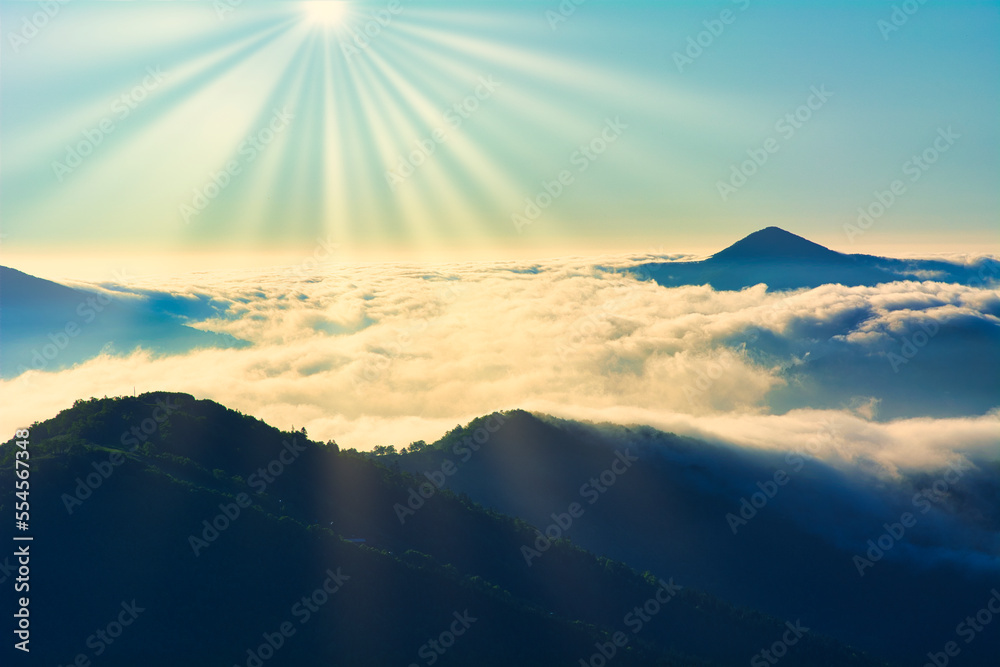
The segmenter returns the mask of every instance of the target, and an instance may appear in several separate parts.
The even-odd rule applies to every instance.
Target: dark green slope
[[[72,664],[78,653],[101,665],[254,665],[247,652],[265,643],[265,633],[282,646],[263,665],[578,665],[620,631],[627,634],[628,648],[615,650],[614,665],[718,665],[742,663],[783,636],[784,622],[730,606],[684,588],[637,628],[625,615],[654,597],[669,572],[641,575],[622,564],[596,558],[564,541],[555,544],[527,566],[519,548],[536,537],[530,526],[439,490],[401,523],[398,511],[421,482],[355,453],[308,441],[302,433],[285,433],[214,403],[179,394],[147,394],[139,397],[85,401],[30,429],[32,664]],[[789,665],[860,665],[875,664],[809,632],[783,662]],[[13,440],[0,451],[0,516],[13,516]],[[109,644],[97,635],[133,602],[143,611]],[[285,623],[289,636],[279,642],[274,635]],[[431,639],[450,645],[436,653]],[[312,611],[300,601],[315,594]],[[340,537],[363,538],[366,544],[349,543]],[[13,601],[5,603],[4,616],[14,613]]]
[[[859,480],[808,456],[788,459],[784,452],[754,452],[717,445],[641,427],[584,424],[514,411],[473,420],[429,446],[418,443],[399,455],[382,452],[375,459],[406,471],[435,474],[450,460],[455,468],[445,487],[486,506],[544,528],[574,500],[586,511],[565,533],[577,545],[641,571],[667,573],[683,583],[733,603],[786,619],[799,618],[815,632],[908,665],[955,638],[956,624],[985,605],[996,582],[996,567],[982,568],[996,531],[997,466],[966,469],[958,484],[949,487],[950,500],[925,516],[910,502],[913,494],[930,488],[941,475],[929,473],[899,483],[902,505],[894,505],[896,490],[861,489]],[[920,517],[899,548],[860,577],[852,556],[865,553],[864,539],[877,537],[906,510]],[[962,649],[963,665],[996,665],[998,634],[983,632]],[[727,517],[741,511],[741,499],[762,494],[758,482],[772,485],[775,495],[734,533]],[[592,481],[611,467],[619,451],[638,459],[597,496]],[[968,555],[967,561],[920,561],[901,557],[915,546]],[[786,484],[779,488],[772,480],[777,471],[784,471]],[[861,546],[852,550],[845,540],[856,535]]]

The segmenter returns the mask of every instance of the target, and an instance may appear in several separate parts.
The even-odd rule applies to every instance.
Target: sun
[[[301,3],[305,20],[313,24],[330,27],[338,26],[347,16],[349,7],[349,3],[343,0],[309,0]]]

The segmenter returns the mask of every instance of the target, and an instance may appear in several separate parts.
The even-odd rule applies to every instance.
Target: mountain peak
[[[754,232],[712,256],[712,259],[737,260],[772,259],[797,259],[820,260],[841,257],[839,253],[775,226],[770,226]]]

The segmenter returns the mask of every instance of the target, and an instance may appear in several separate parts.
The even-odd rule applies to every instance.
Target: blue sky
[[[3,39],[0,73],[0,206],[4,263],[17,266],[16,256],[123,254],[263,253],[313,248],[319,239],[333,239],[343,253],[385,257],[417,253],[525,255],[607,251],[712,250],[771,223],[845,251],[932,249],[997,250],[1000,213],[1000,4],[993,2],[609,2],[590,0],[561,15],[559,2],[490,3],[485,10],[454,2],[344,2],[335,11],[302,2],[74,2],[63,4],[6,2],[0,5]],[[864,230],[856,227],[859,207],[875,212],[896,181],[896,195]],[[927,152],[934,162],[915,169],[911,158]],[[914,12],[902,20],[893,11],[904,4]]]

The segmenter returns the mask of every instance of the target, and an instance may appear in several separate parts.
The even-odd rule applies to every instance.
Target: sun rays
[[[326,27],[336,27],[347,19],[350,9],[348,2],[340,0],[309,0],[302,3],[302,10],[306,21],[318,25]]]
[[[158,18],[193,35],[184,46],[152,38],[145,47],[138,41],[132,59],[164,69],[166,77],[64,181],[37,179],[42,164],[19,164],[4,175],[14,186],[22,174],[38,194],[7,209],[26,219],[60,220],[71,214],[85,224],[96,219],[123,239],[133,237],[137,221],[166,247],[292,247],[330,236],[344,248],[434,248],[518,238],[509,218],[550,174],[548,165],[567,156],[605,120],[591,109],[595,90],[621,90],[621,78],[587,63],[553,56],[542,47],[512,46],[484,29],[482,17],[463,10],[423,9],[392,3],[377,9],[357,3],[312,1],[275,5],[239,4],[219,20],[195,6],[156,10]],[[99,125],[110,112],[102,100],[114,100],[138,75],[119,63],[117,76],[109,76],[74,109],[65,108],[52,139],[32,135],[33,142],[50,143],[35,155],[60,156],[61,146],[78,140],[79,129]],[[585,186],[568,195],[548,212],[547,230],[554,232],[573,226],[572,201],[584,195]],[[637,166],[632,181],[650,180],[653,161],[639,146],[620,146],[620,154]],[[540,27],[529,16],[508,15],[504,20],[528,35]],[[636,89],[657,104],[662,97],[652,83]],[[16,139],[8,148],[13,155],[28,155],[27,140]],[[267,129],[277,113],[289,120],[279,133]],[[101,12],[88,7],[96,31],[103,30]]]

